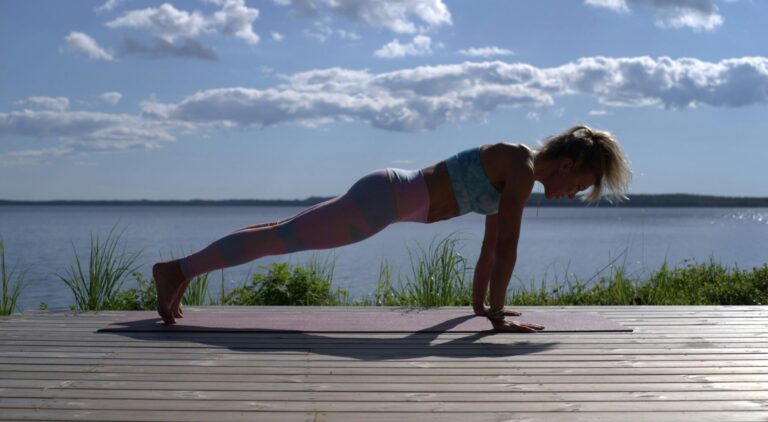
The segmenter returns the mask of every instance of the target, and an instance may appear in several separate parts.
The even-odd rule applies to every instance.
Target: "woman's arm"
[[[485,231],[480,254],[475,268],[473,282],[472,299],[473,309],[476,315],[486,315],[486,310],[484,304],[485,295],[487,291],[494,259],[497,237],[497,229],[498,214],[487,215],[485,222]]]
[[[508,168],[504,190],[501,196],[497,221],[497,234],[490,280],[490,308],[487,313],[497,331],[534,331],[543,329],[542,326],[505,320],[502,310],[506,301],[506,292],[516,263],[518,242],[524,207],[533,188],[534,180],[532,157],[529,153],[527,157],[517,157]]]
[[[498,229],[498,214],[486,215],[485,232],[479,259],[474,272],[472,298],[473,310],[476,316],[488,316],[488,309],[485,305],[485,296],[488,291],[489,281],[495,258],[495,252]],[[504,310],[504,316],[520,316],[520,312],[509,310]]]

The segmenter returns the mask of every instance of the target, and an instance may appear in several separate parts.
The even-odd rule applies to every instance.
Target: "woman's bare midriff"
[[[459,208],[454,195],[445,161],[441,161],[435,165],[422,169],[429,194],[430,204],[427,222],[430,223],[452,218],[459,215]]]
[[[455,198],[448,171],[445,161],[441,161],[436,164],[422,169],[429,193],[430,205],[427,222],[431,223],[452,218],[459,215],[459,208]],[[490,181],[500,193],[503,189],[510,148],[519,148],[515,145],[506,143],[481,145],[481,162]]]

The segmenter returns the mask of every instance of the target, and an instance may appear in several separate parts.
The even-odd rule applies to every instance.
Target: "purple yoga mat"
[[[145,311],[129,312],[121,319],[98,331],[105,332],[258,332],[263,331],[306,332],[473,332],[493,330],[487,318],[474,316],[470,310],[443,310],[406,309],[358,310],[348,311],[335,309],[323,310],[305,310],[297,306],[284,309],[256,310],[185,309],[185,316],[172,325],[164,325],[155,312]],[[544,332],[605,332],[609,331],[626,332],[633,330],[593,313],[578,311],[532,311],[524,310],[522,316],[506,318],[513,320],[544,325]]]

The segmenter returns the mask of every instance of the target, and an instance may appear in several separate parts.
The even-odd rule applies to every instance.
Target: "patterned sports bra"
[[[491,183],[484,171],[480,157],[480,146],[463,151],[447,159],[446,162],[451,183],[461,215],[471,212],[487,215],[497,213],[501,194]]]

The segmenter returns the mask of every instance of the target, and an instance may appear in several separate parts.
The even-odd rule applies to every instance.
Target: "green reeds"
[[[459,253],[459,245],[463,239],[452,233],[438,241],[434,237],[426,250],[417,243],[415,251],[408,246],[408,252],[411,265],[411,277],[407,277],[404,284],[398,276],[398,288],[392,285],[390,276],[391,271],[386,262],[382,262],[377,290],[373,297],[376,304],[427,307],[454,306],[461,306],[471,304],[471,286],[467,281],[467,274],[472,268],[468,266],[467,259]]]
[[[440,239],[434,238],[425,250],[417,243],[415,248],[408,247],[411,273],[403,279],[398,273],[396,287],[392,281],[392,269],[386,261],[381,261],[377,288],[372,299],[350,300],[348,292],[331,286],[336,260],[313,258],[305,264],[273,263],[266,273],[247,277],[245,283],[225,293],[223,270],[218,298],[214,299],[208,292],[210,274],[192,279],[182,302],[187,305],[245,305],[306,305],[325,306],[358,305],[438,307],[443,306],[467,306],[471,304],[470,263],[459,251],[462,240],[454,233]],[[630,275],[619,260],[626,257],[626,249],[592,276],[583,280],[566,272],[545,273],[541,281],[532,280],[528,289],[518,278],[507,296],[507,304],[513,306],[616,305],[768,305],[768,264],[748,271],[727,267],[711,259],[708,263],[683,262],[684,268],[672,268],[666,263],[647,276]],[[74,292],[77,310],[120,309],[156,309],[156,293],[152,282],[134,272],[140,288],[120,292],[124,276],[133,272],[136,256],[117,250],[119,236],[113,237],[114,228],[103,244],[92,236],[90,262],[86,272],[75,252],[76,264],[70,270],[68,276],[59,276]],[[0,252],[2,256],[3,312],[13,309],[21,291],[22,277],[12,286],[13,273],[7,276],[1,241]]]
[[[210,273],[206,273],[195,277],[191,280],[184,294],[182,301],[183,305],[198,306],[206,305],[206,299],[208,299],[209,303],[213,305],[213,298],[208,298],[208,286]],[[222,279],[223,277],[223,271],[222,273]]]
[[[24,279],[24,273],[18,274],[14,281],[14,276],[15,270],[11,270],[9,274],[6,266],[4,245],[2,237],[0,237],[0,269],[2,280],[2,294],[0,300],[0,315],[11,315],[17,306],[17,303],[21,293],[25,286]]]
[[[72,308],[76,310],[101,310],[110,308],[110,304],[116,300],[126,276],[136,271],[140,267],[136,263],[140,253],[126,253],[124,247],[118,250],[118,242],[122,233],[115,235],[115,226],[110,231],[106,240],[102,243],[97,233],[95,240],[91,233],[90,253],[88,267],[84,269],[73,243],[72,244],[76,265],[71,266],[65,275],[54,274],[69,287],[74,296],[75,304]]]

